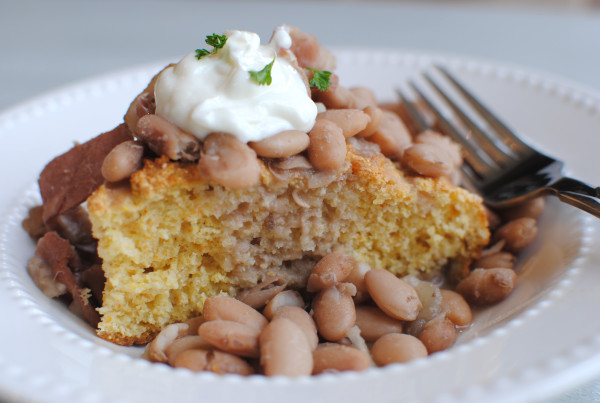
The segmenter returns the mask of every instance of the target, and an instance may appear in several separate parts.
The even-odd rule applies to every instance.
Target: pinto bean
[[[287,130],[278,133],[263,140],[254,142],[249,142],[248,144],[259,156],[269,158],[283,158],[295,155],[307,149],[310,141],[307,133],[297,130]]]
[[[451,162],[446,157],[445,153],[440,147],[430,144],[416,143],[405,150],[402,156],[402,161],[404,165],[421,175],[434,178],[444,176],[449,176],[452,172],[454,168]]]
[[[144,91],[136,97],[130,106],[124,118],[124,121],[129,129],[132,133],[137,134],[137,124],[140,118],[146,115],[153,114],[155,113],[155,106],[154,91],[150,92]]]
[[[341,169],[345,161],[346,153],[346,144],[342,129],[334,123],[324,119],[318,119],[309,134],[310,138],[310,143],[308,149],[309,160],[314,167],[320,170],[337,170]]]
[[[360,303],[364,302],[368,300],[369,296],[364,277],[367,271],[371,269],[367,263],[361,262],[356,262],[356,263],[344,281],[353,284],[356,288],[356,294],[354,298],[355,303]]]
[[[259,312],[235,298],[223,295],[216,295],[206,299],[203,310],[203,317],[205,321],[223,320],[234,321],[243,324],[261,331],[268,323],[267,319]]]
[[[160,333],[156,336],[152,342],[147,345],[144,355],[147,356],[150,361],[157,362],[166,362],[168,358],[165,351],[169,345],[177,339],[186,335],[189,327],[190,326],[182,322],[168,325],[162,329]]]
[[[215,350],[209,353],[209,360],[205,368],[205,370],[220,374],[235,374],[247,376],[248,375],[252,375],[254,372],[253,368],[243,359],[232,354],[231,354]]]
[[[537,235],[538,230],[535,219],[528,217],[522,217],[509,222],[501,226],[494,234],[492,238],[493,242],[496,242],[502,239],[506,242],[505,249],[515,253],[520,251],[532,243]]]
[[[415,137],[415,143],[424,144],[430,144],[439,147],[445,154],[445,156],[449,163],[456,167],[462,166],[462,155],[460,146],[447,136],[432,130],[426,130]]]
[[[321,70],[327,70],[331,71],[335,69],[335,58],[333,54],[319,44],[317,39],[314,35],[304,32],[297,28],[292,26],[288,26],[290,36],[292,40],[291,50],[298,60],[298,64],[302,67],[312,67]]]
[[[367,138],[368,140],[379,145],[382,153],[386,156],[392,158],[400,158],[404,150],[412,144],[412,139],[408,130],[404,124],[396,114],[386,110],[382,110],[382,115],[381,122],[375,132]]]
[[[251,327],[242,323],[226,320],[213,320],[202,323],[198,329],[198,334],[208,343],[223,351],[233,354],[245,357],[259,357],[259,351],[258,338],[261,332],[255,327]]]
[[[488,226],[490,230],[494,230],[498,228],[501,225],[502,221],[499,215],[495,212],[486,206],[484,206],[484,210],[488,221]]]
[[[198,169],[210,179],[223,186],[234,189],[242,189],[251,187],[255,185],[259,182],[261,167],[257,159],[255,151],[240,141],[234,136],[230,134],[221,132],[210,134],[205,138],[202,155],[198,163]]]
[[[399,320],[389,317],[382,311],[376,307],[370,306],[356,306],[356,325],[360,328],[362,337],[367,341],[375,341],[385,334],[392,333],[402,333],[402,324]]]
[[[202,371],[209,371],[221,374],[229,374],[250,375],[254,373],[252,367],[242,359],[233,355],[218,351],[213,351],[198,349],[191,349],[182,352],[176,357],[172,365],[175,367],[183,367],[197,372]]]
[[[303,309],[299,307],[289,305],[291,306],[284,306],[277,310],[273,318],[273,320],[280,318],[285,318],[290,320],[293,322],[302,330],[306,337],[312,351],[317,347],[318,343],[317,329],[313,318]]]
[[[295,323],[288,319],[284,318],[278,318],[267,325],[260,336],[260,361],[264,368],[265,375],[276,375],[297,376],[308,375],[312,373],[313,364],[312,351],[306,338],[304,333]]]
[[[181,130],[177,126],[158,115],[150,114],[141,117],[137,122],[136,131],[140,140],[147,144],[149,148],[159,155],[164,155],[173,160],[192,161],[198,160],[200,153],[200,143],[194,136]]]
[[[332,86],[326,91],[313,90],[312,94],[315,101],[323,103],[327,109],[351,109],[356,108],[356,102],[354,94],[347,88],[339,85],[335,86]]]
[[[213,347],[200,336],[196,335],[188,335],[175,340],[169,345],[167,347],[164,352],[167,357],[167,361],[170,365],[174,365],[175,360],[179,354],[185,351],[193,349],[199,349],[208,350]]]
[[[368,354],[353,347],[343,345],[334,343],[325,343],[320,345],[313,353],[313,374],[318,374],[326,372],[355,371],[361,371],[367,369],[371,364],[371,360]]]
[[[191,349],[182,352],[174,359],[172,365],[179,368],[186,368],[193,371],[197,372],[205,370],[209,359],[208,357],[210,352],[206,350],[195,349]]]
[[[370,116],[366,113],[357,109],[330,109],[317,115],[317,119],[325,119],[331,121],[341,128],[345,138],[349,138],[364,130],[370,122]]]
[[[458,293],[452,290],[440,289],[442,297],[442,312],[445,312],[447,318],[453,322],[456,326],[465,326],[471,323],[472,319],[472,312],[470,307],[464,298]]]
[[[368,137],[375,133],[379,127],[381,123],[383,117],[383,113],[381,109],[376,106],[369,106],[365,108],[364,107],[363,112],[369,116],[370,120],[366,127],[362,131],[356,134],[361,137]]]
[[[341,252],[332,252],[320,259],[313,268],[309,276],[306,288],[308,292],[316,292],[331,287],[340,282],[344,281],[353,269],[357,263],[353,258]]]
[[[287,284],[287,281],[279,277],[269,276],[255,286],[241,292],[236,295],[236,299],[237,299],[255,309],[258,309],[263,307],[276,295],[284,290]]]
[[[383,336],[376,341],[373,346],[371,351],[374,362],[379,366],[383,366],[394,363],[404,363],[418,358],[422,358],[428,355],[425,345],[417,338],[407,334],[391,333]]]
[[[515,265],[516,261],[516,256],[508,252],[502,251],[481,257],[473,262],[471,265],[474,268],[482,268],[486,269],[493,268],[506,268],[513,269]]]
[[[512,269],[500,268],[494,268],[490,269],[474,269],[468,276],[458,283],[456,291],[464,297],[469,303],[477,305],[487,305],[496,303],[506,298],[514,289],[516,278],[516,274]]]
[[[456,331],[454,323],[450,320],[442,316],[439,317],[425,324],[418,338],[425,346],[429,354],[447,349],[453,345],[456,339]]]
[[[380,309],[388,315],[394,318],[402,320],[415,320],[423,307],[414,288],[385,269],[372,269],[365,274],[365,282],[370,295]]]
[[[352,285],[348,283],[342,283],[324,290],[318,293],[313,300],[312,309],[313,307],[314,318],[319,334],[325,339],[331,341],[336,341],[346,337],[348,330],[355,325],[356,317],[356,313],[354,303],[352,297],[356,292],[356,288]],[[344,285],[352,286],[350,288]]]
[[[104,160],[101,167],[102,175],[108,182],[117,182],[128,178],[142,167],[142,163],[144,150],[142,145],[134,141],[126,141],[119,144],[111,150]]]
[[[543,211],[545,207],[545,197],[538,197],[527,201],[517,206],[501,211],[502,218],[506,221],[511,221],[520,218],[525,217],[536,218],[540,216]]]
[[[373,91],[365,87],[353,87],[349,89],[354,96],[356,101],[355,107],[358,109],[364,109],[368,107],[377,107],[377,102],[375,94]]]
[[[279,293],[268,302],[263,311],[263,313],[268,319],[272,319],[278,311],[280,309],[286,306],[295,306],[300,308],[304,308],[305,304],[303,299],[301,295],[296,291],[292,290],[286,290]]]

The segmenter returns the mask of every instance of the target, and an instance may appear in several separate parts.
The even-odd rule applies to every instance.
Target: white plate
[[[542,232],[535,246],[521,256],[519,286],[507,301],[479,313],[474,325],[459,338],[456,347],[423,360],[364,372],[296,379],[228,376],[224,377],[178,370],[138,359],[141,349],[118,347],[95,337],[93,332],[58,303],[46,299],[26,275],[25,265],[35,246],[19,227],[28,207],[38,201],[35,178],[48,160],[69,148],[73,141],[84,141],[119,124],[129,102],[162,64],[155,64],[87,81],[39,98],[0,115],[0,138],[4,143],[1,205],[6,211],[0,232],[0,399],[45,401],[112,402],[196,401],[329,402],[334,398],[348,402],[439,401],[450,402],[541,399],[578,385],[600,374],[600,269],[599,221],[553,200],[540,221]],[[600,167],[596,152],[600,147],[600,136],[594,136],[600,126],[600,97],[563,80],[510,67],[449,56],[350,49],[338,51],[341,82],[345,85],[364,85],[374,88],[382,100],[394,100],[393,87],[433,62],[443,62],[490,105],[530,139],[551,154],[564,158],[572,174],[593,184]]]

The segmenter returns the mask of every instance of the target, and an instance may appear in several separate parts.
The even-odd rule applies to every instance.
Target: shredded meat
[[[66,240],[60,237],[56,232],[52,231],[47,233],[39,239],[35,254],[37,262],[34,262],[43,270],[51,270],[52,275],[51,278],[55,281],[61,283],[66,287],[66,291],[72,296],[74,304],[78,307],[84,318],[91,326],[96,327],[99,321],[99,316],[89,300],[88,294],[80,285],[71,268],[78,267],[81,265],[79,258],[73,246]]]
[[[45,167],[40,176],[39,181],[40,192],[44,202],[43,209],[43,219],[46,223],[54,217],[67,211],[85,201],[104,181],[101,171],[103,161],[107,154],[117,145],[132,138],[131,134],[125,124],[121,124],[111,131],[102,134],[82,144],[77,145],[67,152],[55,158]]]

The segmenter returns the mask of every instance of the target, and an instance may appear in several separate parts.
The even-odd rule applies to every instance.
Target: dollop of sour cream
[[[294,129],[308,132],[314,125],[317,113],[317,106],[311,99],[301,73],[284,57],[276,56],[279,49],[290,49],[291,39],[286,27],[282,26],[276,29],[269,44],[261,46],[259,36],[254,33],[237,30],[225,32],[227,39],[225,46],[214,54],[205,56],[198,60],[194,52],[189,53],[177,64],[164,70],[159,76],[155,86],[156,113],[200,139],[212,132],[225,132],[235,135],[241,142],[260,141],[281,131]],[[275,59],[271,69],[271,85],[261,85],[251,79],[249,72],[261,70]]]

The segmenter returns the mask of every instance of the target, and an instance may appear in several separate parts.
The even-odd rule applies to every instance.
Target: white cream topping
[[[292,40],[285,26],[276,29],[269,45],[260,45],[260,37],[254,33],[236,30],[225,32],[227,39],[225,46],[214,54],[197,59],[194,52],[189,53],[175,66],[167,68],[160,75],[155,86],[156,113],[202,140],[208,133],[220,131],[233,134],[242,142],[259,141],[284,130],[309,131],[315,123],[317,107],[310,97],[301,73],[284,58],[277,56],[278,49],[289,49]],[[274,60],[271,72],[272,81],[270,85],[260,85],[251,79],[249,71],[259,71]]]

